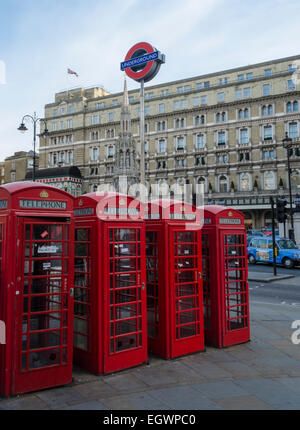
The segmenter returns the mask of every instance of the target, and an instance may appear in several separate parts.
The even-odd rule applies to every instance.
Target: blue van
[[[247,252],[248,260],[249,264],[254,264],[257,262],[273,263],[273,245],[272,238],[266,237],[253,237],[248,244],[247,248]],[[283,264],[287,268],[292,268],[296,265],[300,265],[300,249],[296,246],[295,242],[289,239],[285,239],[279,237],[275,238],[277,251],[276,262],[278,264]]]

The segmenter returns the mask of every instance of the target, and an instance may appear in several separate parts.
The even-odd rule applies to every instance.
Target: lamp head
[[[22,122],[18,128],[18,130],[22,132],[23,133],[28,130],[24,123]]]

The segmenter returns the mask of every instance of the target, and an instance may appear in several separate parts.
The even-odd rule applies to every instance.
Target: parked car
[[[273,263],[273,245],[272,238],[268,237],[253,237],[247,245],[247,251],[248,261],[250,264],[254,264],[257,262]],[[275,240],[277,249],[276,264],[283,264],[287,268],[292,268],[296,265],[300,265],[300,251],[295,242],[290,239],[288,239],[277,237]]]
[[[247,237],[248,235],[251,236],[258,236],[262,237],[266,235],[261,231],[259,230],[248,229],[247,232]]]

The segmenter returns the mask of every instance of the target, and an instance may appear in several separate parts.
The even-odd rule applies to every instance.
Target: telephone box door
[[[36,390],[50,386],[61,385],[71,382],[72,374],[72,338],[73,300],[71,287],[73,278],[72,267],[73,254],[71,256],[70,238],[73,234],[70,222],[59,220],[24,218],[18,219],[16,309],[16,327],[13,384],[13,394]]]
[[[170,307],[171,341],[171,358],[205,349],[204,348],[203,298],[202,281],[202,265],[200,232],[196,230],[190,231],[175,227],[169,227],[170,259]]]
[[[228,346],[236,343],[240,343],[249,339],[249,305],[247,275],[247,259],[246,236],[243,232],[228,232],[220,231],[220,241],[222,252],[222,261],[224,262],[219,270],[222,270],[221,278],[223,281],[222,301],[223,305],[222,307],[223,313],[222,317],[223,323],[223,346]]]
[[[145,231],[140,225],[133,225],[120,227],[120,223],[112,225],[111,223],[106,226],[105,238],[106,247],[108,266],[108,272],[105,276],[107,285],[104,298],[105,308],[105,340],[104,373],[109,373],[127,367],[131,367],[147,361],[147,314],[146,303],[145,270]]]

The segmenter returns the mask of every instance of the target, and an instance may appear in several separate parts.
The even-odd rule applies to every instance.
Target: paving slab
[[[178,410],[198,410],[207,409],[209,410],[222,409],[222,407],[218,405],[213,401],[209,399],[205,395],[194,389],[193,385],[189,385],[187,386],[152,390],[148,392],[150,396],[160,400],[167,404],[171,409]]]
[[[273,410],[274,408],[262,400],[258,398],[254,395],[247,396],[243,396],[235,397],[220,399],[216,400],[216,403],[220,405],[223,409],[230,410]]]

